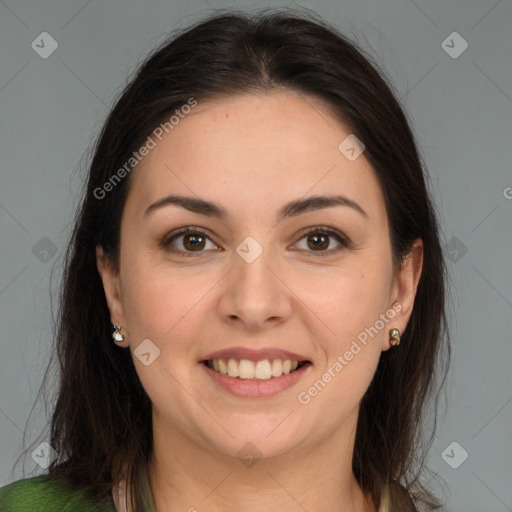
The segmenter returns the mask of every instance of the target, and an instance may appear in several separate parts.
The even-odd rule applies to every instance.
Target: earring
[[[399,329],[395,328],[389,330],[389,334],[391,338],[390,343],[390,345],[394,346],[398,346],[400,343],[400,333]]]
[[[117,326],[113,324],[114,330],[112,337],[115,342],[120,342],[124,341],[125,338],[123,334],[120,333],[121,326]]]

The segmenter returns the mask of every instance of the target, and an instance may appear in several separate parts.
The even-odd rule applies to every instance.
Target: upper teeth
[[[275,359],[271,361],[267,359],[255,362],[245,359],[238,360],[233,358],[228,359],[221,359],[209,360],[207,363],[209,367],[222,374],[232,377],[238,377],[242,379],[255,379],[267,380],[273,377],[279,377],[284,374],[287,374],[298,368],[299,362],[295,360],[287,360]]]

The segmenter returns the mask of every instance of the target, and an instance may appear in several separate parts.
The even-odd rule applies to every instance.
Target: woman
[[[419,503],[439,509],[438,499],[420,482],[423,409],[434,389],[435,377],[443,346],[449,350],[445,314],[445,270],[435,215],[412,130],[389,85],[363,52],[320,19],[287,12],[265,12],[255,17],[231,12],[202,21],[163,45],[143,64],[110,113],[96,146],[86,189],[68,251],[63,285],[57,351],[62,368],[59,394],[52,419],[50,444],[58,455],[45,475],[12,483],[0,491],[2,511],[71,506],[85,510],[251,510],[329,510],[359,512],[414,511]]]

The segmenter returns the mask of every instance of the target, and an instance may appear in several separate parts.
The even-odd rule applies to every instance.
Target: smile
[[[256,361],[229,359],[216,359],[212,360],[203,360],[200,365],[217,388],[234,396],[244,398],[268,398],[279,394],[295,385],[307,374],[312,365],[309,361],[299,361],[277,359]],[[256,377],[256,375],[265,377],[264,378]],[[230,371],[233,376],[229,376]],[[254,373],[253,377],[249,376]]]
[[[205,363],[208,367],[219,373],[233,378],[237,378],[247,380],[251,379],[262,380],[268,380],[273,378],[277,378],[290,373],[303,366],[307,362],[288,359],[272,359],[274,360],[265,359],[258,361],[252,361],[247,359],[219,358],[220,359],[208,360]]]

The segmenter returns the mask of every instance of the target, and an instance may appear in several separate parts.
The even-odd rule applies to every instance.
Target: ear
[[[97,268],[102,280],[105,295],[110,313],[112,324],[118,326],[125,327],[126,325],[121,297],[122,297],[120,287],[119,276],[113,267],[109,258],[105,255],[102,247],[99,244],[96,248],[96,256]],[[126,340],[123,342],[115,342],[119,346],[129,346]],[[127,335],[126,327],[121,334]]]
[[[423,266],[423,244],[422,240],[418,238],[414,242],[410,251],[403,261],[402,266],[397,275],[394,279],[391,296],[393,299],[390,308],[397,312],[394,318],[388,324],[389,328],[398,328],[402,335],[405,331],[409,320],[412,313],[417,289]],[[383,350],[387,350],[390,348],[389,337],[385,336],[383,340]]]

